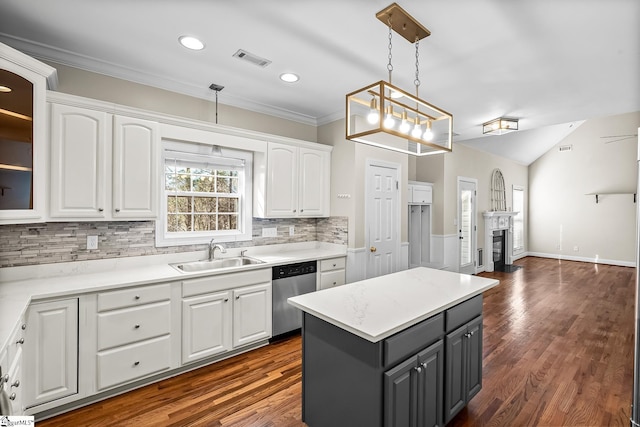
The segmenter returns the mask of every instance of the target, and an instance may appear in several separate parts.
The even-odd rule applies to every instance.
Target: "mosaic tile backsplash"
[[[6,225],[0,226],[0,267],[9,267],[75,261],[164,254],[204,250],[207,245],[191,245],[167,247],[155,247],[155,221],[119,221],[117,222],[76,222]],[[230,248],[316,241],[347,245],[348,217],[332,217],[316,219],[253,219],[253,241],[224,244]],[[99,243],[97,250],[86,250],[87,235],[98,235]],[[263,227],[276,227],[278,237],[261,238]],[[289,226],[295,226],[295,236],[289,236]]]

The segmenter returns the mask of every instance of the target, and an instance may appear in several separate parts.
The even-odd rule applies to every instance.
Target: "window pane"
[[[218,217],[218,230],[237,230],[237,215],[233,215],[220,214]]]
[[[216,213],[216,199],[211,197],[194,197],[194,212],[211,212]]]
[[[177,179],[176,175],[172,174],[165,174],[165,189],[175,191],[176,189]]]
[[[191,183],[190,182],[191,176],[186,174],[180,174],[176,176],[176,181],[175,190],[180,191],[190,191],[191,187]]]
[[[168,214],[167,223],[167,232],[186,232],[191,231],[192,219],[191,215],[187,214]]]
[[[238,212],[238,200],[235,198],[225,198],[221,197],[219,198],[218,199],[218,211],[221,212],[230,213],[228,212],[234,213]]]
[[[191,197],[184,197],[168,196],[167,201],[167,211],[171,213],[183,212],[184,213],[191,213]]]
[[[193,191],[200,192],[215,192],[213,177],[209,176],[193,175]]]
[[[194,231],[204,231],[215,230],[217,229],[216,224],[216,215],[208,215],[195,215],[194,224]]]
[[[231,191],[230,179],[228,178],[222,177],[218,177],[216,178],[217,184],[217,192],[220,193],[230,193]]]

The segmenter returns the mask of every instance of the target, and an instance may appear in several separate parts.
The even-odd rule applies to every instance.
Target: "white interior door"
[[[399,236],[400,232],[399,204],[400,200],[399,193],[398,171],[400,167],[375,164],[369,164],[366,173],[366,213],[365,236],[368,253],[367,262],[367,278],[379,276],[397,271],[400,248]]]
[[[477,180],[473,179],[458,177],[458,217],[457,221],[458,227],[459,247],[459,273],[475,274],[476,263],[475,256],[477,250],[476,229],[476,194]]]

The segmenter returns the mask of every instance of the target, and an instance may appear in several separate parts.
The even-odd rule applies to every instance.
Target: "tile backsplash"
[[[0,267],[9,267],[75,261],[164,254],[204,250],[206,245],[193,245],[162,247],[155,247],[155,221],[119,221],[117,222],[72,222],[6,225],[0,226]],[[331,218],[279,219],[253,219],[252,241],[224,244],[229,248],[313,241],[319,241],[347,245],[348,217],[329,217]],[[87,250],[87,237],[91,235],[97,235],[99,242],[97,250]],[[262,237],[262,227],[277,227],[277,237]],[[290,226],[294,226],[294,236],[289,236]]]

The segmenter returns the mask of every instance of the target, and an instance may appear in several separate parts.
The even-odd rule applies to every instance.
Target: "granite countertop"
[[[377,342],[422,321],[499,284],[498,280],[421,267],[416,268],[294,297],[288,299],[289,304],[371,342]]]
[[[24,314],[30,302],[40,300],[84,294],[125,287],[164,282],[179,281],[192,278],[231,273],[253,269],[270,268],[277,265],[346,256],[346,246],[316,242],[260,246],[246,248],[228,249],[224,257],[238,256],[241,250],[247,250],[246,255],[264,261],[264,263],[238,268],[230,268],[200,272],[187,273],[179,271],[168,264],[200,260],[206,257],[205,251],[174,254],[73,262],[24,267],[0,268],[0,345],[0,350],[6,346],[10,335]]]

